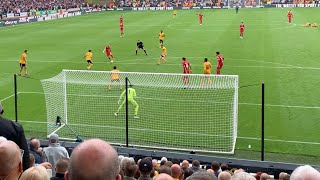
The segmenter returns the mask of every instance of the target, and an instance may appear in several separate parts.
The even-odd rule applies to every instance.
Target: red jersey
[[[203,18],[203,14],[198,14],[199,19],[202,19]]]
[[[191,66],[189,62],[187,61],[182,61],[183,73],[186,74],[190,74]]]
[[[123,17],[120,17],[120,24],[123,24]]]
[[[292,12],[290,10],[287,15],[289,19],[290,18],[292,17]]]
[[[240,24],[240,31],[244,31],[245,27],[245,25],[244,24]]]
[[[111,52],[111,48],[108,44],[105,48],[106,53],[109,54]]]
[[[218,63],[218,65],[223,65],[224,58],[222,58],[224,57],[220,54],[216,56]]]

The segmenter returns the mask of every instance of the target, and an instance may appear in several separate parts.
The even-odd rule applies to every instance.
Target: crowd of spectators
[[[0,12],[4,14],[9,13],[14,13],[27,12],[34,11],[53,10],[62,9],[79,8],[85,5],[85,4],[84,0],[0,0]]]
[[[49,136],[49,143],[48,147],[41,148],[39,140],[34,138],[30,139],[29,146],[27,144],[22,126],[12,121],[2,117],[4,111],[0,101],[0,179],[5,180],[95,180],[191,180],[263,180],[274,179],[274,176],[262,172],[250,173],[246,172],[242,169],[231,168],[226,164],[215,161],[210,165],[202,166],[198,160],[191,161],[175,159],[168,160],[165,156],[159,160],[148,157],[141,159],[136,159],[129,157],[119,156],[114,148],[108,143],[100,139],[90,139],[79,144],[72,152],[70,158],[67,150],[59,144],[59,137],[56,133]],[[279,180],[320,180],[320,173],[311,166],[307,165],[296,168],[291,175],[284,173],[280,173]]]
[[[115,5],[119,7],[183,7],[202,6],[212,6],[216,4],[221,2],[221,0],[169,0],[165,1],[159,0],[119,0],[118,2],[117,0]]]

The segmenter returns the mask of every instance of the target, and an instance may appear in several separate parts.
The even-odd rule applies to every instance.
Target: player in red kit
[[[190,74],[191,72],[192,71],[190,62],[187,61],[185,57],[183,57],[182,60],[183,73],[186,74]],[[188,85],[189,83],[189,79],[187,75],[182,77],[184,78],[183,79],[184,85]]]
[[[243,23],[244,22],[241,22],[240,27],[240,38],[242,39],[244,34],[245,26]]]
[[[123,18],[121,14],[120,19],[120,25],[123,24]]]
[[[202,25],[203,15],[204,14],[200,13],[196,15],[198,15],[200,25]]]
[[[113,63],[113,56],[111,51],[111,47],[108,45],[107,44],[103,51],[103,53],[106,53],[106,55],[111,63]]]
[[[216,72],[219,76],[220,73],[221,68],[222,69],[224,62],[224,57],[219,53],[221,52],[216,52],[216,57],[218,62],[216,70]]]
[[[288,19],[288,22],[291,23],[293,16],[292,12],[290,11],[292,10],[289,10],[287,15]]]
[[[120,24],[120,37],[124,37],[124,24]]]

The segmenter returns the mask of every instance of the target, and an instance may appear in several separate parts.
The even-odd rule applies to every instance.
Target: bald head
[[[17,176],[17,179],[22,171],[22,158],[21,154],[20,149],[13,141],[1,141],[0,144],[0,162],[1,166],[0,171],[0,177],[5,177],[9,175],[9,174],[12,176]]]
[[[30,149],[38,150],[40,146],[40,141],[37,139],[32,139],[30,142]]]
[[[153,159],[152,162],[153,167],[156,168],[158,163],[156,159]]]
[[[320,178],[320,174],[317,170],[312,167],[308,165],[304,165],[306,166],[301,166],[296,168],[292,173],[290,177],[290,180],[319,180]]]
[[[163,173],[161,174],[160,174],[153,179],[155,180],[173,180],[173,179],[170,175]]]
[[[121,178],[119,174],[120,170],[117,153],[111,145],[104,141],[99,139],[92,139],[84,142],[78,145],[74,150],[70,158],[70,163],[68,171],[65,176],[67,180],[93,180],[91,179],[100,180],[112,180]]]
[[[179,178],[181,176],[182,172],[181,171],[181,167],[178,165],[177,164],[173,164],[171,167],[171,171],[173,179],[174,178]]]
[[[212,175],[214,175],[214,171],[211,169],[207,169],[207,172]]]
[[[189,168],[189,162],[187,160],[183,160],[181,166],[183,168]]]
[[[218,178],[218,180],[231,180],[231,174],[228,172],[224,172],[226,171],[219,173]]]

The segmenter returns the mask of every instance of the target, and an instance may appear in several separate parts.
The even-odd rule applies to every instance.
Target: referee
[[[147,54],[147,53],[145,49],[144,48],[143,42],[139,40],[137,42],[136,52],[136,56],[139,49],[142,49],[144,52],[146,56]]]

